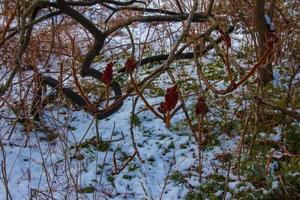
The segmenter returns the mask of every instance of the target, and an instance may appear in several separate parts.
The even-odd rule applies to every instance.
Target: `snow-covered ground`
[[[120,110],[105,120],[97,121],[89,114],[83,110],[76,110],[70,105],[65,105],[67,101],[47,106],[44,112],[42,123],[33,124],[33,121],[19,123],[10,109],[20,101],[17,90],[23,90],[15,86],[11,98],[17,102],[7,102],[0,107],[0,159],[1,169],[0,200],[5,199],[8,191],[13,199],[147,199],[164,199],[169,200],[184,199],[189,192],[213,180],[217,176],[222,177],[221,184],[227,184],[225,190],[221,189],[216,192],[214,196],[223,197],[226,189],[226,199],[234,198],[235,193],[258,189],[251,183],[246,181],[246,177],[237,176],[235,165],[230,171],[230,162],[226,161],[226,156],[237,158],[239,145],[241,141],[240,132],[221,131],[220,127],[208,131],[209,137],[217,141],[209,143],[203,151],[202,168],[202,178],[198,172],[198,149],[192,134],[186,123],[184,113],[180,109],[171,120],[171,127],[167,129],[164,122],[145,109],[144,103],[139,99],[136,108],[136,112],[142,110],[136,117],[133,132],[135,141],[140,157],[136,156],[130,161],[135,152],[130,127],[130,123],[133,101],[132,97],[127,98]],[[169,52],[181,31],[182,23],[163,24],[134,24],[129,27],[133,35],[137,51],[135,56],[139,58]],[[233,99],[218,96],[210,103],[207,121],[229,122],[235,123],[233,115],[222,121],[220,112],[225,110],[225,115],[238,111],[247,111],[249,104],[241,97],[239,104]],[[110,38],[101,53],[107,59],[114,58],[116,62],[114,67],[118,68],[123,66],[125,57],[117,54],[124,52],[130,53],[131,43],[126,30],[122,29]],[[198,79],[195,67],[190,64],[181,64],[186,61],[180,61],[172,64],[172,69],[176,65],[174,72],[179,80],[189,82],[182,78],[187,74],[192,85]],[[201,61],[205,64],[204,72],[212,76],[216,74],[226,75],[222,64],[218,67],[216,52],[212,50],[209,54],[204,56]],[[249,36],[238,29],[232,35],[232,47],[230,51],[233,55],[238,54]],[[279,142],[283,139],[282,130],[278,128],[271,133],[259,132],[258,139]],[[241,69],[248,71],[255,62],[255,56],[249,56],[251,59],[237,58],[234,62],[234,70]],[[76,41],[81,53],[85,52],[87,48],[84,31],[77,27],[72,34],[77,36]],[[172,86],[169,76],[165,73],[151,83],[163,90]],[[82,145],[99,133],[103,141],[102,150],[98,150],[92,145]],[[157,97],[147,88],[144,93],[150,104],[157,105],[164,100],[162,95]],[[139,81],[144,78],[156,68],[156,64],[137,70]],[[52,71],[59,71],[59,58],[54,57],[49,60],[52,64],[49,75],[58,78]],[[277,68],[274,72],[275,79],[272,83],[278,88],[283,88],[281,72]],[[186,100],[189,112],[194,109],[196,94],[187,92],[187,96],[191,94]],[[271,161],[264,171],[269,171],[272,176],[277,169],[280,161]],[[226,88],[226,83],[220,78],[214,79],[210,82],[215,82],[215,86],[220,89]],[[102,71],[107,62],[105,58],[91,66]],[[269,153],[274,158],[281,158],[284,154],[279,150],[271,149]],[[272,180],[271,188],[278,188],[281,183],[276,180]],[[230,95],[239,97],[241,90],[247,90],[241,87]],[[1,68],[0,74],[6,74],[3,80],[7,78],[7,69]],[[72,77],[63,84],[72,87]],[[215,103],[222,99],[226,109]],[[152,1],[153,7],[160,7],[154,3],[163,3],[160,1]],[[46,74],[42,64],[39,70]],[[87,84],[87,78],[78,78]],[[144,44],[148,45],[144,53]],[[126,90],[126,85],[122,85],[122,89]],[[89,80],[92,85],[94,80]],[[214,32],[215,37],[219,34]]]
[[[200,184],[196,168],[197,162],[196,146],[190,131],[180,124],[184,117],[180,111],[172,120],[172,129],[166,129],[164,122],[148,111],[143,111],[138,115],[141,123],[134,128],[135,141],[141,157],[145,162],[141,163],[137,156],[119,174],[113,175],[115,163],[120,169],[122,165],[134,152],[130,132],[130,112],[132,104],[132,99],[128,98],[121,109],[108,119],[99,121],[98,129],[103,140],[112,142],[108,151],[96,151],[93,146],[80,148],[77,152],[71,147],[96,135],[96,123],[92,116],[82,111],[76,111],[71,113],[59,111],[56,116],[60,116],[61,121],[56,123],[69,123],[68,129],[64,128],[48,131],[60,136],[50,143],[45,138],[45,133],[41,131],[33,131],[28,135],[24,135],[23,126],[17,124],[10,140],[6,139],[11,126],[2,120],[2,128],[1,133],[3,146],[6,156],[6,172],[8,180],[8,186],[13,199],[27,199],[36,197],[61,199],[65,198],[72,199],[144,199],[181,199],[188,193],[188,188],[183,185],[177,185],[170,180],[171,174],[178,171],[185,175],[187,182],[195,186]],[[215,169],[221,162],[215,157],[224,153],[234,152],[237,145],[238,138],[231,138],[225,134],[220,133],[218,139],[221,144],[204,151],[203,160],[203,177],[207,177],[213,174]],[[5,199],[5,190],[2,183],[1,188],[0,199]],[[159,98],[150,98],[149,100],[152,104],[161,102]],[[139,101],[137,110],[143,108],[143,103]],[[226,174],[226,171],[219,170],[219,174]],[[46,113],[44,118],[49,117],[50,113]],[[3,155],[0,162],[4,162]],[[74,190],[83,191],[79,193]]]

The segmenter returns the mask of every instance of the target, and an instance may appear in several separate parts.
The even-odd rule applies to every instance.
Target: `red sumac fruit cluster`
[[[165,101],[161,103],[158,109],[161,113],[165,113],[170,111],[174,109],[176,106],[179,96],[177,89],[177,87],[176,85],[172,87],[167,89],[165,97]]]
[[[207,105],[205,101],[201,96],[199,99],[198,97],[198,100],[196,104],[195,111],[195,113],[197,116],[202,115],[203,115],[203,116],[207,114],[209,110]]]
[[[105,85],[109,85],[111,83],[113,76],[113,71],[112,66],[113,68],[113,62],[109,62],[106,66],[105,70],[104,70],[101,79],[102,77],[102,81]]]
[[[127,58],[127,59],[125,63],[125,72],[128,74],[133,72],[136,67],[137,63],[134,57],[131,57]]]

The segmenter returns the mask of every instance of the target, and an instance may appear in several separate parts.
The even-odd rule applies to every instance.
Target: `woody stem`
[[[170,115],[170,111],[167,111],[166,114],[166,120],[165,118],[166,128],[168,128],[169,130],[170,126],[170,122],[171,116]]]
[[[108,85],[105,85],[105,92],[106,98],[105,109],[107,109],[109,105],[109,89]]]
[[[198,150],[198,160],[199,158],[198,165],[198,172],[200,176],[200,180],[201,179],[202,169],[202,146],[203,130],[203,123],[204,115],[200,114],[202,115],[198,116],[197,123],[198,140],[197,142]]]
[[[137,85],[131,73],[129,74],[130,76],[130,78],[133,86],[138,95],[143,101],[148,109],[157,117],[163,120],[164,119],[163,116],[162,116],[157,112],[156,111],[148,102],[143,95]]]

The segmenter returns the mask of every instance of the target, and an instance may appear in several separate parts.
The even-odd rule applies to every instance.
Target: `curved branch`
[[[75,104],[81,108],[83,108],[87,106],[87,104],[84,98],[83,98],[71,89],[66,87],[60,87],[60,82],[55,79],[51,77],[41,75],[42,77],[42,83],[45,85],[47,85],[57,90],[61,89],[64,95]],[[110,116],[116,112],[120,109],[123,103],[122,101],[119,101],[119,99],[116,99],[114,103],[107,108],[109,109],[100,110],[96,113],[89,111],[91,114],[95,116],[99,119],[104,119]],[[116,96],[120,96],[122,95],[121,91],[118,91],[116,95]]]
[[[105,3],[112,4],[120,6],[126,6],[131,5],[135,3],[145,4],[145,2],[135,0],[131,0],[126,2],[122,2],[113,0],[98,0],[99,3]]]
[[[269,107],[275,110],[277,110],[284,113],[285,114],[289,115],[290,116],[296,120],[300,122],[300,113],[299,113],[295,111],[289,110],[282,107],[276,105],[272,103],[263,101],[261,97],[257,96],[254,97],[255,101],[256,101],[261,104],[265,106]]]
[[[66,14],[79,23],[91,33],[95,39],[100,40],[104,40],[105,38],[105,34],[100,31],[93,23],[77,11],[69,6],[69,4],[64,0],[59,0],[56,2],[58,3],[52,6],[58,9],[63,13]]]

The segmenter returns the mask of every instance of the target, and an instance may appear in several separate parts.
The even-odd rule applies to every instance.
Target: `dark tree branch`
[[[105,39],[105,35],[89,20],[77,11],[69,6],[66,2],[65,0],[58,0],[54,7],[58,9],[63,13],[66,14],[79,23],[91,33],[95,39],[100,41]]]
[[[115,24],[110,27],[106,32],[107,35],[111,34],[121,28],[125,26],[128,26],[134,22],[139,22],[143,23],[148,22],[180,22],[188,19],[189,14],[181,14],[177,15],[164,15],[144,16],[136,16],[130,17]],[[205,14],[201,13],[195,13],[195,14],[192,19],[192,22],[206,22],[208,18]]]
[[[300,122],[300,113],[299,113],[295,111],[289,110],[285,108],[278,106],[272,103],[263,101],[262,97],[256,96],[254,97],[255,101],[256,101],[261,104],[265,106],[281,112],[290,116],[296,120]]]
[[[145,6],[145,2],[135,0],[131,0],[126,2],[117,1],[113,0],[98,0],[99,3],[106,3],[115,5],[120,6],[128,6],[133,4],[136,3],[144,4]]]
[[[146,64],[158,62],[158,63],[162,62],[167,59],[169,54],[162,54],[160,55],[150,56],[142,59],[140,62],[141,64],[139,65],[146,65]],[[183,52],[185,53],[180,52],[178,53],[176,53],[174,57],[176,60],[185,59],[192,59],[194,56],[194,52]],[[209,50],[213,49],[213,45],[209,44],[202,52],[202,54],[204,54],[208,52]],[[234,28],[233,26],[230,26],[227,31],[228,32],[225,32],[229,34],[233,32]],[[222,41],[222,37],[220,37],[215,40],[216,45]],[[124,67],[118,70],[120,71],[117,72],[121,73],[125,72],[125,68]]]

